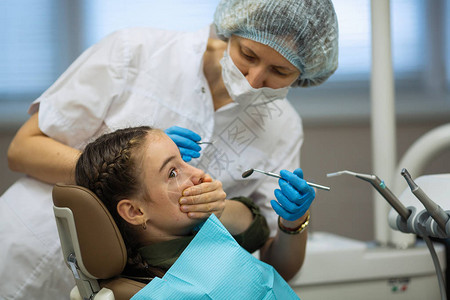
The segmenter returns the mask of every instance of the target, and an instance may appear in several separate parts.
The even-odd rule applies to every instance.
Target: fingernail
[[[179,201],[180,204],[186,204],[187,203],[187,199],[185,198],[181,198]]]
[[[182,194],[184,196],[189,196],[190,194],[189,190],[184,190]]]

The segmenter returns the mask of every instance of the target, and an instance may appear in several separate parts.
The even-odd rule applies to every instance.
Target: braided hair
[[[117,212],[117,205],[122,199],[134,197],[138,197],[145,198],[143,193],[142,184],[139,179],[140,169],[139,158],[146,140],[147,134],[156,129],[146,126],[121,129],[101,136],[94,141],[88,144],[79,158],[76,165],[75,174],[76,184],[87,188],[97,195],[114,219],[121,233],[127,248],[128,261],[125,272],[138,276],[161,276],[161,270],[149,267],[148,263],[143,261],[137,250],[138,246],[139,248],[136,228],[124,220]]]

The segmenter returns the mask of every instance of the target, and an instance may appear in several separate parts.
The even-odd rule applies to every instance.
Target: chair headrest
[[[54,187],[52,193],[54,206],[63,208],[66,207],[72,211],[74,219],[81,254],[81,258],[77,256],[78,262],[81,259],[84,266],[89,273],[99,279],[107,279],[119,275],[123,270],[126,264],[127,258],[126,248],[123,239],[115,222],[107,209],[93,192],[81,186],[61,184],[57,183]]]

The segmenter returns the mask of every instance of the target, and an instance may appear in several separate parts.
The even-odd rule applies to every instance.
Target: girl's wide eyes
[[[169,174],[169,178],[173,178],[177,176],[178,174],[177,170],[174,168],[170,170]]]

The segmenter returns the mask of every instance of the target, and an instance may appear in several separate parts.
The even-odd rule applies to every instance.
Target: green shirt
[[[138,250],[143,259],[151,266],[166,269],[170,268],[178,258],[194,237],[195,233],[192,234],[192,235],[143,247]],[[259,207],[255,205],[251,199],[244,197],[237,197],[230,200],[239,201],[247,206],[252,211],[254,218],[248,229],[237,235],[233,236],[238,243],[245,249],[251,253],[262,247],[269,237],[269,229],[265,217],[261,215]]]

